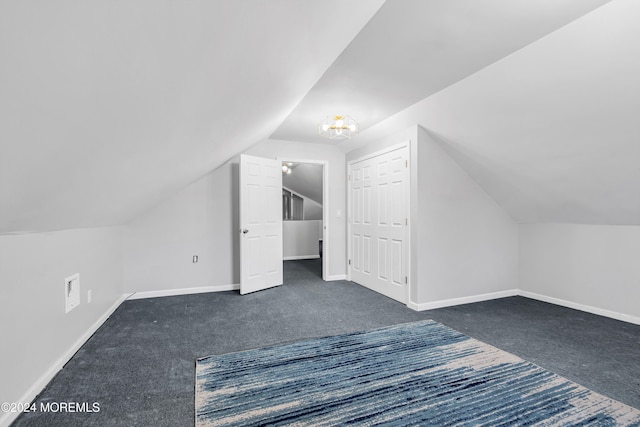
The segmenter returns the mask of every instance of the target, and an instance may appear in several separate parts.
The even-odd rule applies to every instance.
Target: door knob
[[[248,233],[249,230],[247,229],[243,229],[242,232],[244,234]]]

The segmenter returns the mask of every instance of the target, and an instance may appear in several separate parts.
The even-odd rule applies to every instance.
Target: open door
[[[282,218],[282,171],[280,161],[242,154],[240,165],[240,294],[246,294],[283,284]]]

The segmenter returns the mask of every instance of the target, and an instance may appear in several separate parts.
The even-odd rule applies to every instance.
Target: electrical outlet
[[[198,261],[198,255],[194,255],[192,258],[192,262],[195,263],[199,262]]]
[[[91,303],[92,299],[92,290],[88,290],[87,293],[87,303]]]

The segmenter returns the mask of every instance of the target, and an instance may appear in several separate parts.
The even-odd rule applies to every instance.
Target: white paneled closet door
[[[409,148],[407,144],[367,158],[349,163],[349,267],[350,279],[355,282],[403,303],[408,302],[408,245],[409,183]]]

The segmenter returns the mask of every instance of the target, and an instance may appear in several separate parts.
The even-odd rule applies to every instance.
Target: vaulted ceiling
[[[292,174],[288,175],[283,174],[283,186],[302,196],[309,198],[319,204],[323,204],[323,166],[319,164],[301,163],[294,163],[292,166]]]
[[[366,129],[342,149],[349,150],[410,125],[420,124],[518,221],[559,221],[623,224],[640,224],[640,149],[633,139],[638,132],[640,56],[636,21],[640,8],[634,0],[421,0],[353,1],[271,0],[207,1],[135,0],[127,2],[63,0],[44,2],[28,1],[0,3],[0,233],[122,224],[259,141],[270,137],[316,143],[315,124],[326,115],[347,113],[356,117]]]
[[[635,21],[640,14],[640,2],[629,0],[614,0],[595,11],[383,121],[360,135],[356,145],[375,140],[394,130],[418,123],[519,223],[554,222],[587,224],[640,225],[640,79],[640,28]]]
[[[382,4],[382,0],[319,1],[305,0],[202,0],[184,1],[166,0],[98,1],[60,0],[48,2],[30,0],[0,3],[0,233],[98,226],[124,223],[269,135],[278,127]],[[326,11],[339,10],[328,19]]]
[[[388,0],[336,60],[273,135],[275,139],[321,142],[327,141],[317,133],[317,123],[326,116],[349,114],[365,129],[501,59],[583,15],[610,0],[452,0]]]

